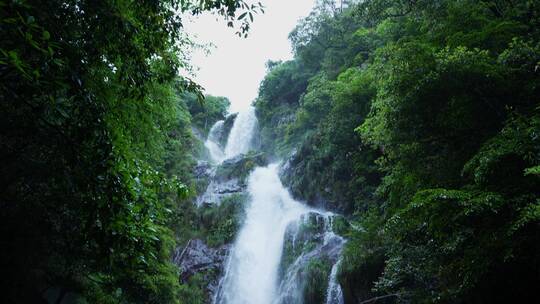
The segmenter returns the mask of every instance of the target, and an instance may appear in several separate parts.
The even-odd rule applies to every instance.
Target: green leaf
[[[246,18],[247,12],[243,13],[236,19],[238,20],[242,20],[245,16]]]
[[[540,175],[540,165],[538,166],[536,166],[528,168],[525,169],[525,175]]]

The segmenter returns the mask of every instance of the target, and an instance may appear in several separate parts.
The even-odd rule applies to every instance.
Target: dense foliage
[[[424,1],[369,0],[365,1],[319,1],[315,9],[290,35],[295,52],[294,60],[281,63],[271,62],[255,103],[261,126],[264,148],[271,154],[289,158],[283,178],[296,197],[344,213],[352,223],[340,271],[340,280],[348,303],[493,303],[519,302],[536,298],[534,285],[540,280],[540,136],[540,6],[537,1],[519,0],[496,1],[450,0]]]
[[[180,12],[197,14],[203,11],[213,11],[227,19],[230,27],[239,22],[238,34],[245,34],[250,22],[241,15],[252,15],[258,8],[239,1],[69,1],[4,1],[0,2],[0,70],[1,178],[0,203],[3,303],[59,303],[66,298],[93,303],[179,303],[181,288],[176,267],[169,262],[175,239],[170,220],[181,211],[186,197],[193,139],[190,129],[190,109],[182,97],[186,91],[198,92],[199,88],[188,80],[177,76],[179,69],[186,66],[184,52],[191,42],[183,33]],[[225,102],[218,99],[210,108],[223,106]]]
[[[193,126],[203,133],[205,137],[212,126],[216,121],[225,119],[230,103],[226,97],[217,97],[209,95],[205,96],[203,101],[199,100],[196,94],[188,93],[183,96],[184,101],[187,105],[192,118],[191,121]]]
[[[540,277],[540,2],[532,0],[389,0],[337,1],[319,0],[314,10],[289,34],[296,56],[289,62],[269,62],[255,105],[259,122],[263,154],[251,154],[237,167],[224,165],[215,176],[245,178],[250,168],[264,163],[265,155],[288,159],[282,178],[296,197],[345,215],[333,225],[348,238],[338,276],[347,303],[519,303],[536,298],[535,289]],[[188,282],[180,282],[177,268],[170,263],[173,247],[197,237],[214,247],[232,242],[242,218],[243,195],[232,195],[219,205],[196,208],[190,201],[196,193],[191,174],[194,157],[201,145],[191,127],[205,135],[214,122],[225,118],[228,99],[203,95],[196,84],[176,74],[188,65],[185,54],[191,43],[182,31],[181,13],[212,11],[224,17],[243,37],[259,7],[240,1],[219,0],[203,1],[82,1],[78,0],[22,1],[0,0],[0,180],[0,230],[3,303],[59,303],[70,300],[83,303],[203,303],[205,276],[193,275]],[[323,302],[329,263],[314,259],[305,273],[307,288],[303,297],[311,303]],[[285,247],[285,262],[289,264],[297,253]],[[224,125],[230,128],[235,116],[228,116]]]

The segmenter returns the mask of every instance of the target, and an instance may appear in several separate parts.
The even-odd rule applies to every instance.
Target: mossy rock
[[[249,152],[249,153],[241,155],[225,161],[217,168],[216,172],[215,179],[221,181],[225,181],[233,179],[237,179],[245,183],[247,177],[253,169],[259,166],[263,166],[267,164],[267,162],[265,154],[261,152]]]
[[[280,277],[284,276],[287,270],[294,262],[304,251],[304,244],[300,244],[293,242],[291,233],[288,233],[285,240],[281,259],[280,263],[279,272]]]
[[[280,266],[280,275],[283,276],[289,267],[298,257],[315,249],[320,244],[323,242],[325,230],[325,217],[315,213],[306,214],[307,217],[298,225],[295,224],[288,227],[285,238]]]
[[[329,276],[331,271],[332,265],[329,260],[323,257],[323,258],[312,259],[307,266],[304,273],[303,286],[303,303],[318,304],[322,304],[326,302],[326,291],[327,289]]]
[[[223,199],[220,204],[211,204],[203,205],[199,210],[199,219],[201,227],[204,231],[205,239],[210,247],[217,247],[232,242],[244,220],[245,214],[245,203],[247,200],[247,195],[243,194],[234,194]]]

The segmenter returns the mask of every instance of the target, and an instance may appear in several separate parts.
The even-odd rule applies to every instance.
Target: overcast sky
[[[269,60],[287,60],[292,58],[292,53],[288,35],[299,19],[308,15],[313,6],[314,0],[261,0],[265,8],[265,13],[256,15],[249,34],[248,38],[241,38],[235,35],[235,30],[227,27],[223,20],[216,20],[216,16],[208,15],[200,16],[185,24],[186,31],[196,36],[196,41],[200,43],[212,43],[216,46],[211,50],[211,54],[207,56],[202,51],[198,51],[193,54],[192,61],[195,66],[199,68],[195,78],[198,83],[203,86],[208,94],[228,97],[231,102],[231,112],[236,112],[248,107],[257,95],[259,85],[265,74],[265,63]]]

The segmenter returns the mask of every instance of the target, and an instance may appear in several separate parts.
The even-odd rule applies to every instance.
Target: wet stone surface
[[[183,283],[187,283],[191,277],[197,274],[202,275],[205,282],[208,282],[206,293],[208,294],[208,298],[212,299],[214,294],[217,290],[219,283],[219,279],[223,273],[228,255],[232,245],[227,244],[216,248],[212,248],[208,246],[200,239],[191,239],[185,247],[177,247],[173,256],[173,263],[179,267],[180,271],[180,281]]]

